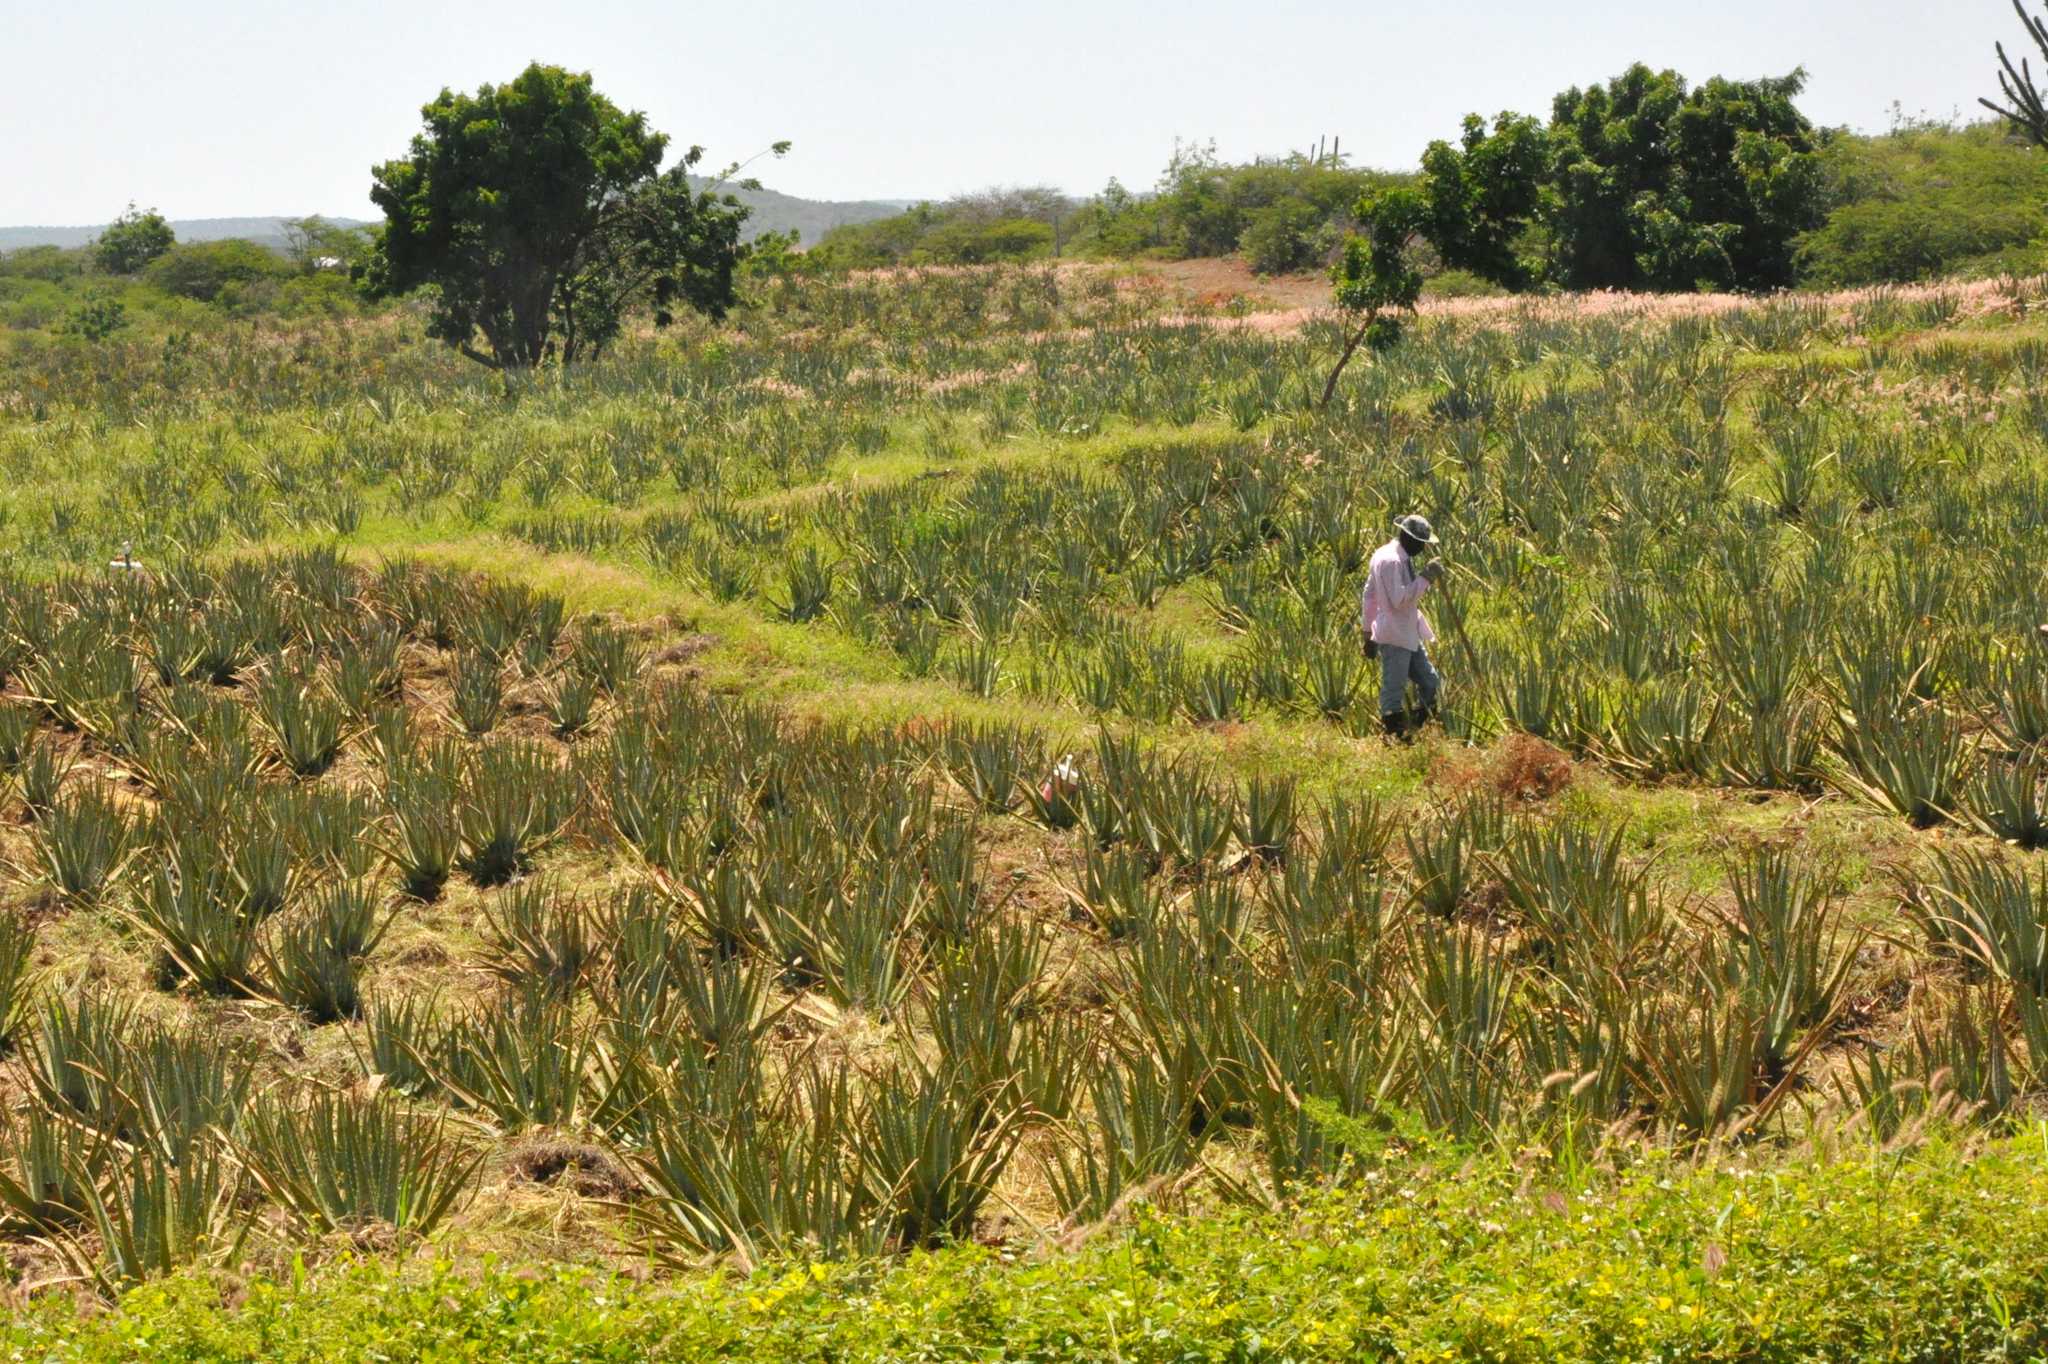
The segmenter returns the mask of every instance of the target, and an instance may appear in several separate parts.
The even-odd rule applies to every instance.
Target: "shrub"
[[[1252,215],[1239,241],[1239,248],[1254,273],[1265,275],[1286,273],[1307,269],[1315,263],[1316,231],[1320,218],[1313,206],[1303,200],[1289,198],[1269,204]]]
[[[189,243],[174,247],[150,264],[144,276],[151,285],[178,297],[209,303],[231,301],[237,288],[259,281],[284,279],[292,273],[288,262],[260,245],[242,238],[218,241]]]
[[[0,1338],[16,1354],[97,1364],[133,1357],[142,1339],[161,1357],[319,1359],[366,1356],[585,1360],[1011,1358],[1053,1361],[1401,1357],[1607,1361],[1686,1358],[1984,1360],[2032,1355],[2048,1305],[2048,1224],[2035,1212],[2048,1189],[2038,1156],[2013,1145],[1972,1161],[1946,1147],[1901,1159],[1845,1159],[1794,1178],[1766,1179],[1733,1158],[1692,1170],[1652,1156],[1608,1185],[1546,1189],[1506,1161],[1441,1160],[1433,1172],[1386,1159],[1386,1179],[1310,1197],[1298,1211],[1171,1218],[1138,1206],[1131,1229],[1099,1236],[1074,1253],[1012,1263],[978,1246],[947,1248],[886,1267],[818,1259],[763,1263],[750,1277],[693,1276],[687,1288],[507,1264],[351,1262],[290,1279],[255,1278],[230,1297],[196,1275],[128,1294],[111,1313],[59,1298],[11,1315]],[[697,1152],[670,1180],[704,1227],[734,1227],[759,1184],[729,1174],[747,1153],[794,1142],[772,1124],[735,1132],[705,1121]],[[806,1208],[796,1209],[763,1240],[802,1247]],[[812,1170],[794,1153],[778,1162],[793,1178],[765,1186],[780,1192]]]
[[[2048,228],[2048,162],[1989,123],[1960,128],[1909,124],[1884,137],[1837,137],[1823,153],[1833,205],[1826,224],[1802,238],[1798,252],[1803,283],[1825,287],[1920,281],[1956,273],[1972,261],[2036,243]]]

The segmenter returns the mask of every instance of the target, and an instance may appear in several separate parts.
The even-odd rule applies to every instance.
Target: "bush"
[[[1179,145],[1152,194],[1135,195],[1113,180],[1078,220],[1077,248],[1090,253],[1116,257],[1202,257],[1241,251],[1262,274],[1305,268],[1333,248],[1350,224],[1351,209],[1366,193],[1414,182],[1415,175],[1352,168],[1299,155],[1242,164],[1228,164],[1216,158],[1213,147]]]
[[[83,250],[69,250],[52,245],[37,245],[0,254],[0,279],[33,280],[54,283],[77,278],[86,273],[87,255]]]
[[[329,271],[311,274],[303,274],[285,281],[277,292],[273,305],[281,317],[298,320],[350,316],[360,311],[359,295],[348,277],[336,272]]]
[[[2014,266],[2038,265],[2038,256],[2028,249],[2048,232],[2048,160],[2009,138],[1994,125],[1982,124],[1959,129],[1912,124],[1884,137],[1838,137],[1823,153],[1834,207],[1826,224],[1803,238],[1798,251],[1803,282],[1823,288],[1922,281],[1964,272],[1995,273]]]
[[[151,264],[144,275],[149,283],[171,295],[198,301],[232,303],[244,287],[256,281],[281,280],[292,273],[289,264],[274,253],[244,238],[179,245]]]
[[[118,300],[95,294],[88,294],[66,315],[62,328],[66,334],[77,336],[90,343],[98,343],[107,339],[127,324],[124,305]]]
[[[0,326],[10,330],[35,330],[60,324],[69,309],[72,295],[56,284],[33,280],[0,278]]]
[[[952,201],[944,205],[922,204],[898,216],[832,229],[804,258],[806,265],[825,268],[866,269],[901,264],[983,265],[1051,256],[1055,243],[1052,214],[1067,211],[1063,202],[990,203],[991,195]],[[1044,211],[1045,218],[1017,216],[1018,211]]]
[[[950,224],[929,235],[912,254],[912,262],[972,265],[1024,260],[1051,255],[1055,235],[1049,222],[1021,219],[1006,219],[984,224],[960,223]]]
[[[1288,273],[1304,270],[1315,264],[1316,233],[1322,219],[1314,207],[1302,199],[1284,199],[1268,205],[1253,214],[1239,242],[1240,249],[1253,273],[1264,275]]]
[[[1471,272],[1462,270],[1445,270],[1426,279],[1424,297],[1447,299],[1506,296],[1507,290]]]

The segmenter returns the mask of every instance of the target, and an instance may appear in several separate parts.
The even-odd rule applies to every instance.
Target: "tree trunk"
[[[1326,409],[1332,399],[1339,378],[1370,330],[1372,319],[1370,319],[1348,338],[1342,354],[1327,379],[1318,407]]]

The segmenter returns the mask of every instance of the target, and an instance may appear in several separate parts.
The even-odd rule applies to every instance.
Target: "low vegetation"
[[[1603,108],[1660,107],[1681,132],[1767,115],[1785,125],[1742,166],[1841,193],[1859,172],[1795,118],[1792,83],[1686,89],[1643,70],[1560,105],[1557,125],[1496,122],[1406,186],[1291,166],[1351,196],[1333,308],[1277,312],[1248,292],[1189,297],[1142,270],[1073,264],[818,272],[737,244],[738,210],[658,167],[660,140],[567,73],[535,66],[517,88],[624,157],[568,196],[565,236],[491,235],[489,268],[386,236],[363,260],[381,286],[447,274],[433,300],[291,317],[285,291],[337,276],[307,249],[298,268],[119,228],[152,252],[117,287],[60,252],[9,258],[10,305],[49,315],[0,348],[0,1232],[16,1351],[90,1360],[149,1347],[191,1359],[500,1352],[508,1357],[1589,1358],[2024,1357],[2039,1350],[2048,1030],[2048,432],[2048,283],[2033,275],[1851,293],[1422,301],[1436,264],[1527,285],[1645,230],[1673,260],[1790,261],[1792,213],[1743,233],[1577,215],[1571,230],[1473,178],[1490,159],[1566,136],[1592,165]],[[1427,599],[1447,680],[1439,726],[1389,743],[1354,622],[1364,565],[1400,513],[1440,527],[1450,571]],[[498,135],[446,95],[408,158],[379,172],[393,215],[468,212],[450,142]],[[1019,191],[953,224],[997,240],[1048,204]],[[564,295],[502,290],[565,249]],[[1634,248],[1611,283],[1669,284]],[[1982,132],[1902,137],[2001,153]],[[1187,184],[1250,185],[1195,157]]]
[[[229,329],[184,340],[11,353],[5,709],[11,1137],[1,1162],[18,1282],[83,1284],[147,1316],[223,1271],[266,1277],[350,1245],[378,1263],[321,1291],[371,1292],[423,1245],[466,1266],[490,1250],[613,1271],[653,1262],[676,1293],[564,1279],[521,1308],[488,1270],[431,1290],[577,1332],[577,1302],[620,1294],[676,1331],[751,1332],[795,1261],[805,1304],[856,1279],[882,1294],[1098,1293],[1150,1244],[1188,1287],[1142,1311],[1193,1313],[1232,1235],[1355,1239],[1417,1198],[1490,1200],[1400,1232],[1420,1238],[1475,1218],[1539,1237],[1544,1189],[1696,1228],[1727,1162],[1852,1205],[1886,1159],[1920,1162],[1929,1221],[1965,1215],[1944,1195],[2036,1158],[1969,1147],[2026,1129],[2048,1055],[2042,678],[2036,285],[1675,308],[1426,310],[1317,402],[1337,329],[1244,326],[1105,271],[1008,269],[763,284],[731,320],[626,336],[599,362],[511,388],[394,319],[315,328],[263,351]],[[1811,1346],[1856,1340],[1850,1318],[1654,1292],[1645,1325],[1554,1337],[1586,1288],[1473,1245],[1470,1269],[1337,1310],[1317,1267],[1265,1305],[1170,1328],[1337,1352],[1465,1312],[1446,1283],[1480,1274],[1559,1351],[1764,1328]],[[1412,749],[1386,746],[1350,622],[1362,563],[1396,510],[1413,506],[1453,533],[1457,571],[1443,604],[1446,727]],[[2003,1259],[1899,1301],[1934,1341],[1988,1342],[2027,1311],[2027,1281]],[[891,1334],[806,1307],[785,1329],[886,1355]],[[956,1328],[1053,1341],[1037,1309]],[[744,1290],[694,1277],[708,1263],[756,1274]],[[145,570],[105,569],[111,529]]]
[[[138,1349],[185,1360],[311,1361],[361,1355],[424,1359],[450,1355],[543,1361],[988,1359],[1175,1361],[1190,1359],[1576,1359],[2028,1358],[2042,1347],[2043,1172],[2038,1139],[1963,1161],[1951,1150],[1774,1175],[1740,1165],[1698,1171],[1653,1164],[1594,1187],[1532,1185],[1526,1171],[1441,1150],[1366,1169],[1340,1194],[1314,1197],[1286,1216],[1242,1211],[1193,1221],[1140,1213],[1131,1232],[1026,1265],[971,1246],[921,1254],[889,1267],[800,1264],[742,1279],[657,1286],[580,1271],[362,1264],[252,1288],[230,1309],[206,1283],[178,1278],[131,1293],[116,1314],[81,1318],[62,1305],[20,1315],[0,1331],[0,1341],[28,1356],[80,1362],[133,1358]]]

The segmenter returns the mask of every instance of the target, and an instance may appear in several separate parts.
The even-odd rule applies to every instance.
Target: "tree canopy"
[[[1805,73],[1743,82],[1714,78],[1694,89],[1675,71],[1655,72],[1640,63],[1605,84],[1567,90],[1556,98],[1547,127],[1531,117],[1504,113],[1491,124],[1469,116],[1460,143],[1434,142],[1423,157],[1426,233],[1448,266],[1467,269],[1511,288],[1545,280],[1572,289],[1780,288],[1794,282],[1797,239],[1825,219],[1819,136],[1795,105]]]
[[[93,262],[104,274],[133,275],[169,251],[176,241],[175,234],[167,221],[154,209],[140,212],[131,201],[126,211],[104,230],[92,243]]]
[[[371,293],[385,296],[432,286],[432,334],[494,369],[524,369],[554,358],[566,363],[599,350],[617,336],[630,309],[646,306],[657,326],[668,326],[679,306],[719,317],[733,304],[745,209],[732,195],[692,188],[688,175],[703,153],[693,146],[663,172],[669,141],[638,112],[625,112],[595,90],[590,75],[535,63],[504,86],[483,85],[472,95],[445,90],[422,110],[424,125],[406,156],[375,167],[371,196],[386,218],[362,277]]]
[[[322,260],[332,260],[344,269],[352,267],[364,258],[372,242],[370,231],[363,227],[338,225],[316,214],[300,218],[284,219],[281,225],[286,244],[286,254],[297,269],[309,273],[319,267]]]

